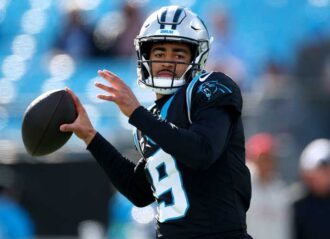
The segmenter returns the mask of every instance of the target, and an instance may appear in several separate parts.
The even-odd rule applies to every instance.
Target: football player
[[[106,92],[97,98],[114,102],[129,119],[129,123],[135,126],[134,142],[142,157],[136,165],[124,157],[105,139],[93,127],[85,111],[76,95],[68,89],[74,100],[79,116],[73,124],[60,126],[62,131],[72,131],[87,144],[87,148],[107,174],[109,178],[118,190],[137,206],[142,207],[157,201],[157,238],[171,239],[198,238],[252,238],[247,234],[246,221],[246,212],[249,207],[251,192],[250,175],[245,163],[244,134],[241,116],[242,108],[242,99],[240,90],[231,78],[220,72],[205,72],[204,67],[209,51],[210,39],[208,31],[202,20],[190,10],[177,6],[168,6],[156,11],[147,18],[135,40],[135,45],[138,56],[138,85],[154,90],[156,97],[155,104],[148,109],[143,107],[123,80],[107,69],[98,72],[109,84],[97,83],[95,85]]]

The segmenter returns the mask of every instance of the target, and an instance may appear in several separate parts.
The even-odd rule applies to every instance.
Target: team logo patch
[[[233,92],[229,89],[229,88],[222,84],[217,81],[207,81],[209,82],[204,82],[204,83],[200,85],[197,91],[197,94],[202,94],[206,97],[208,101],[210,101],[216,98],[218,95],[223,94],[228,94]]]

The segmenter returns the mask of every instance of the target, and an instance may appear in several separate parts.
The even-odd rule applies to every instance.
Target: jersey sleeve
[[[233,80],[229,77],[222,73],[218,72],[213,72],[204,80],[200,80],[193,82],[189,94],[191,95],[188,104],[192,104],[188,108],[190,109],[191,121],[198,112],[207,108],[219,107],[224,108],[228,110],[232,116],[236,116],[241,114],[242,110],[242,98],[241,93],[239,88]]]
[[[175,127],[175,125],[154,115],[143,107],[140,107],[135,110],[129,120],[130,123],[142,131],[162,148],[166,152],[172,155],[177,160],[191,168],[197,170],[205,170],[211,166],[219,157],[219,156],[223,151],[227,142],[232,122],[230,115],[226,109],[218,108],[214,107],[208,108],[199,112],[198,117],[191,125],[188,129]],[[221,127],[219,127],[219,122],[221,123]]]
[[[88,146],[86,150],[89,150],[115,187],[135,205],[141,207],[146,206],[150,204],[155,200],[152,193],[151,186],[148,181],[145,172],[145,166],[146,162],[143,158],[135,165],[134,163],[124,157],[104,138],[99,134],[99,133],[98,132],[92,141]]]
[[[187,88],[186,95],[188,119],[191,124],[189,128],[180,128],[166,120],[153,114],[141,106],[134,111],[129,120],[129,123],[136,127],[158,144],[164,151],[172,155],[175,159],[192,168],[198,170],[204,170],[210,167],[220,156],[225,149],[228,141],[232,126],[241,113],[242,107],[242,98],[238,86],[227,76],[221,73],[206,73],[194,79]]]

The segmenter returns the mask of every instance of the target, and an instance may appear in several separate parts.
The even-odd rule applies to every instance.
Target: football
[[[24,113],[22,125],[22,137],[24,145],[28,153],[33,156],[43,156],[52,153],[60,148],[70,139],[72,132],[61,132],[59,128],[61,124],[74,122],[77,116],[77,113],[71,95],[64,90],[55,90],[53,91],[49,91],[41,95],[32,101]]]

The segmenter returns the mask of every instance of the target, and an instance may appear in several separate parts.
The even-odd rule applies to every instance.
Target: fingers
[[[63,132],[72,132],[73,131],[70,126],[69,124],[62,124],[60,127],[60,131]]]
[[[60,125],[60,127],[59,128],[61,132],[74,132],[74,133],[81,128],[79,126],[79,121],[78,123],[76,122],[74,122],[70,124],[66,123],[68,124],[64,124]]]
[[[104,100],[116,102],[116,98],[114,96],[110,95],[97,95],[97,98]]]
[[[108,70],[105,69],[102,71],[109,75],[114,77],[119,78],[117,75],[112,72]]]
[[[115,102],[116,98],[116,94],[117,96],[119,92],[115,89],[112,87],[110,87],[98,82],[96,82],[95,85],[97,87],[104,90],[112,95],[103,95],[101,94],[97,95],[97,98],[104,100],[111,101]]]
[[[116,88],[116,87],[121,85],[125,85],[125,83],[116,75],[110,71],[106,70],[99,70],[98,73],[99,75],[110,83]]]
[[[97,98],[104,100],[111,101],[118,103],[118,101],[121,97],[119,96],[126,90],[127,86],[118,76],[111,72],[107,70],[99,70],[98,73],[99,75],[111,84],[111,87],[98,82],[95,83],[95,86],[105,91],[111,95],[97,95]]]
[[[108,70],[104,69],[105,70],[98,70],[98,73],[102,75],[110,76],[111,77],[118,78],[119,80],[119,77],[115,74],[112,72]]]
[[[66,87],[65,89],[67,93],[68,92],[70,94],[73,100],[75,106],[78,113],[79,114],[83,109],[83,107],[79,99],[75,94],[70,88]]]
[[[118,93],[118,91],[112,87],[110,87],[98,82],[97,83],[96,81],[95,86],[101,89],[106,91],[107,92],[111,94],[115,94],[114,95]]]

